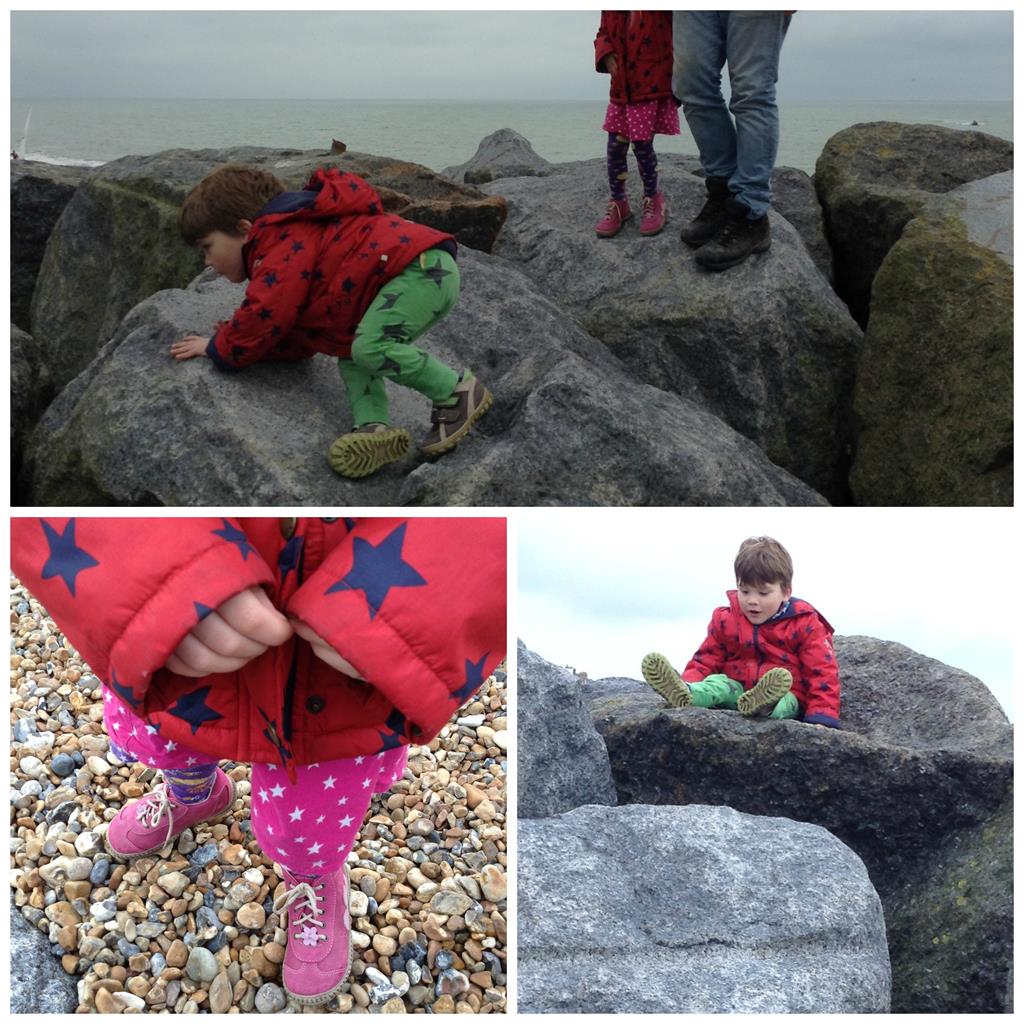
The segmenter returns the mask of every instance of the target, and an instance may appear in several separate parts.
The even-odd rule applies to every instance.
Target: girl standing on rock
[[[673,48],[671,11],[603,11],[595,43],[596,71],[611,74],[610,100],[602,129],[608,133],[607,153],[610,196],[604,217],[595,225],[598,237],[613,237],[632,216],[626,190],[628,149],[631,143],[643,184],[642,216],[640,230],[641,235],[657,235],[666,223],[666,206],[663,192],[659,191],[657,158],[653,145],[654,134],[680,135],[678,105],[672,93]]]
[[[146,796],[123,807],[110,822],[105,841],[113,856],[129,859],[158,853],[189,827],[225,817],[234,808],[234,783],[217,765],[221,759],[252,762],[251,827],[264,852],[282,867],[286,889],[274,904],[290,918],[282,976],[286,992],[299,1002],[314,1005],[332,1000],[348,977],[351,955],[348,878],[344,865],[374,794],[387,791],[404,772],[409,743],[427,744],[505,657],[505,529],[503,519],[129,518],[13,519],[12,560],[15,572],[52,615],[104,683],[105,721],[114,755],[161,770],[165,781]]]

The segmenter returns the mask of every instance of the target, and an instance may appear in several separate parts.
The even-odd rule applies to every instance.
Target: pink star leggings
[[[252,764],[251,776],[251,821],[254,834],[266,854],[294,874],[310,875],[329,874],[340,868],[354,844],[372,797],[391,788],[405,772],[408,748],[404,745],[375,755],[333,760],[296,768],[297,784],[291,785],[284,769],[277,765]],[[174,798],[191,803],[190,790],[202,798],[210,792],[218,759],[161,738],[154,728],[130,711],[104,685],[105,723],[114,754],[126,762],[136,761],[163,771]]]

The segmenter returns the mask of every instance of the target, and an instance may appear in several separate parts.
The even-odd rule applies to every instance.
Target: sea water
[[[601,128],[605,102],[294,100],[213,100],[17,99],[11,103],[11,148],[24,158],[56,163],[95,165],[126,155],[143,155],[174,148],[220,148],[239,145],[328,150],[336,137],[352,150],[414,161],[436,170],[468,161],[485,135],[509,127],[527,138],[539,155],[553,162],[603,157],[605,146]],[[782,104],[779,164],[811,172],[828,137],[854,123],[883,120],[977,130],[1012,140],[1012,104],[1008,102],[957,102]],[[655,139],[660,152],[696,154],[697,148],[682,119],[682,135]]]

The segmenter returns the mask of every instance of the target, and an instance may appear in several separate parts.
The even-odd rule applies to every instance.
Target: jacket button
[[[307,711],[312,714],[317,714],[324,710],[326,703],[322,697],[318,696],[310,696],[306,701],[305,706]]]
[[[291,538],[295,532],[297,521],[297,517],[282,517],[279,522],[280,531],[283,538],[287,540]]]

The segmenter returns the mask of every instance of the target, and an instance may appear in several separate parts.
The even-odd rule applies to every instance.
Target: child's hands
[[[197,357],[205,356],[207,347],[210,339],[196,335],[189,335],[180,340],[173,343],[170,348],[171,355],[178,360],[184,360]]]
[[[617,56],[614,54],[610,54],[605,57],[603,62],[605,70],[614,77],[617,73]]]
[[[270,647],[282,644],[292,636],[292,629],[287,620],[274,606],[261,587],[252,587],[230,598],[199,622],[182,641],[166,663],[166,667],[177,674],[198,677],[214,673],[235,671]]]
[[[290,624],[295,633],[310,644],[315,655],[332,667],[353,678],[362,680],[363,678],[356,669],[313,630],[301,621],[294,618],[290,620]]]

